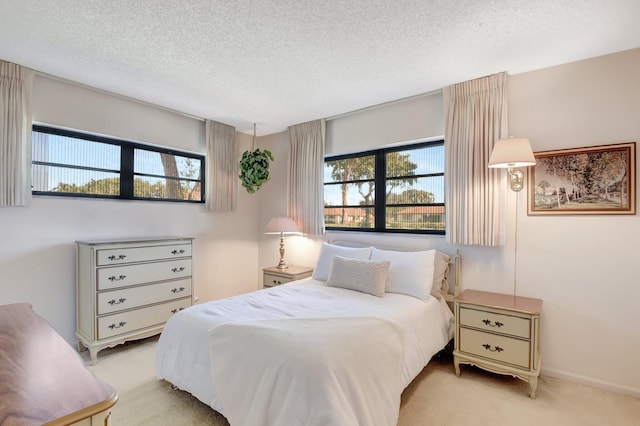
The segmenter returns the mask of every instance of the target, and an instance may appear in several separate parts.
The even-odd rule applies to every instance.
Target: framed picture
[[[635,187],[636,183],[635,166],[636,161],[635,142],[580,148],[535,152],[536,165],[528,169],[529,190],[528,215],[634,215],[636,211]]]

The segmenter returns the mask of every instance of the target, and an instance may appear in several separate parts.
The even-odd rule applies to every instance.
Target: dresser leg
[[[460,364],[459,360],[457,356],[454,356],[454,367],[456,375],[456,376],[460,376]]]
[[[538,377],[536,376],[531,376],[529,379],[530,392],[529,395],[531,399],[535,399],[536,397],[536,393],[538,381]]]

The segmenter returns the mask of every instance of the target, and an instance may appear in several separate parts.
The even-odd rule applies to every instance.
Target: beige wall
[[[328,233],[322,237],[298,237],[287,240],[287,262],[313,266],[322,240],[346,239],[416,248],[434,248],[462,254],[462,287],[513,294],[514,286],[516,197],[518,197],[517,262],[517,295],[543,298],[542,331],[542,374],[565,377],[640,396],[640,370],[634,367],[640,356],[640,311],[633,302],[640,299],[640,263],[637,259],[637,243],[640,239],[640,218],[636,216],[527,217],[526,190],[518,194],[508,192],[506,211],[507,229],[505,246],[492,248],[447,245],[443,237],[386,235],[363,233]],[[509,102],[510,134],[530,138],[534,151],[614,143],[640,140],[640,49],[517,75],[510,77]],[[368,110],[329,121],[327,125],[327,154],[351,152],[398,142],[443,135],[442,96],[435,94]],[[286,214],[286,172],[278,166],[269,185],[276,190],[268,190],[260,194],[260,223],[266,224],[269,215]],[[277,241],[262,238],[260,248],[260,267],[271,266],[277,262]],[[259,140],[281,155],[286,155],[286,132]]]
[[[259,278],[257,266],[258,252],[256,219],[257,198],[240,194],[238,212],[227,214],[205,214],[203,205],[136,201],[96,200],[38,196],[33,199],[32,207],[0,208],[0,303],[28,302],[70,343],[75,343],[75,240],[167,236],[192,236],[196,238],[194,264],[195,294],[202,302],[256,289]],[[34,81],[33,121],[118,137],[155,145],[173,147],[193,152],[204,153],[204,122],[51,79],[39,76]],[[251,136],[239,134],[241,146],[250,147]]]
[[[520,293],[544,299],[544,316],[542,320],[543,368],[547,373],[591,380],[640,394],[640,369],[634,367],[640,356],[640,312],[633,301],[640,299],[640,263],[637,256],[640,237],[640,216],[527,216],[523,207],[519,215],[518,242],[518,288]],[[513,76],[510,80],[510,134],[529,137],[534,151],[619,143],[640,140],[640,49],[629,51]],[[519,200],[526,207],[524,190]]]

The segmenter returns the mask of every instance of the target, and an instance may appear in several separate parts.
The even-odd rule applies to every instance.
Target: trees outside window
[[[391,232],[444,233],[444,149],[443,140],[340,156],[325,158],[324,196],[325,200],[325,223],[327,229],[360,230]]]

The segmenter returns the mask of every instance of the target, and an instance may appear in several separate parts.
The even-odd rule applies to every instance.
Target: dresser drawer
[[[501,333],[528,339],[530,337],[531,325],[530,318],[525,318],[496,313],[464,307],[460,307],[459,314],[459,319],[460,325]]]
[[[144,283],[190,277],[192,273],[190,259],[165,261],[155,263],[128,265],[101,268],[97,270],[97,290],[103,290],[124,287]]]
[[[101,317],[97,318],[98,336],[99,339],[104,339],[113,336],[130,332],[165,323],[173,314],[182,309],[191,306],[191,298],[186,298],[161,304]]]
[[[149,304],[153,304],[180,298],[187,296],[191,296],[191,278],[187,279],[165,282],[103,292],[98,293],[97,298],[97,314],[100,315],[121,311]]]
[[[293,281],[293,279],[292,278],[284,277],[267,273],[264,273],[263,278],[263,286],[266,287],[270,287],[278,285],[287,283]]]
[[[490,359],[518,366],[527,369],[531,368],[530,359],[530,341],[516,339],[472,329],[460,328],[460,351]]]
[[[97,250],[96,259],[96,265],[101,266],[157,260],[187,257],[191,257],[192,248],[192,244],[169,244],[171,245],[149,246],[145,247],[106,249]]]

